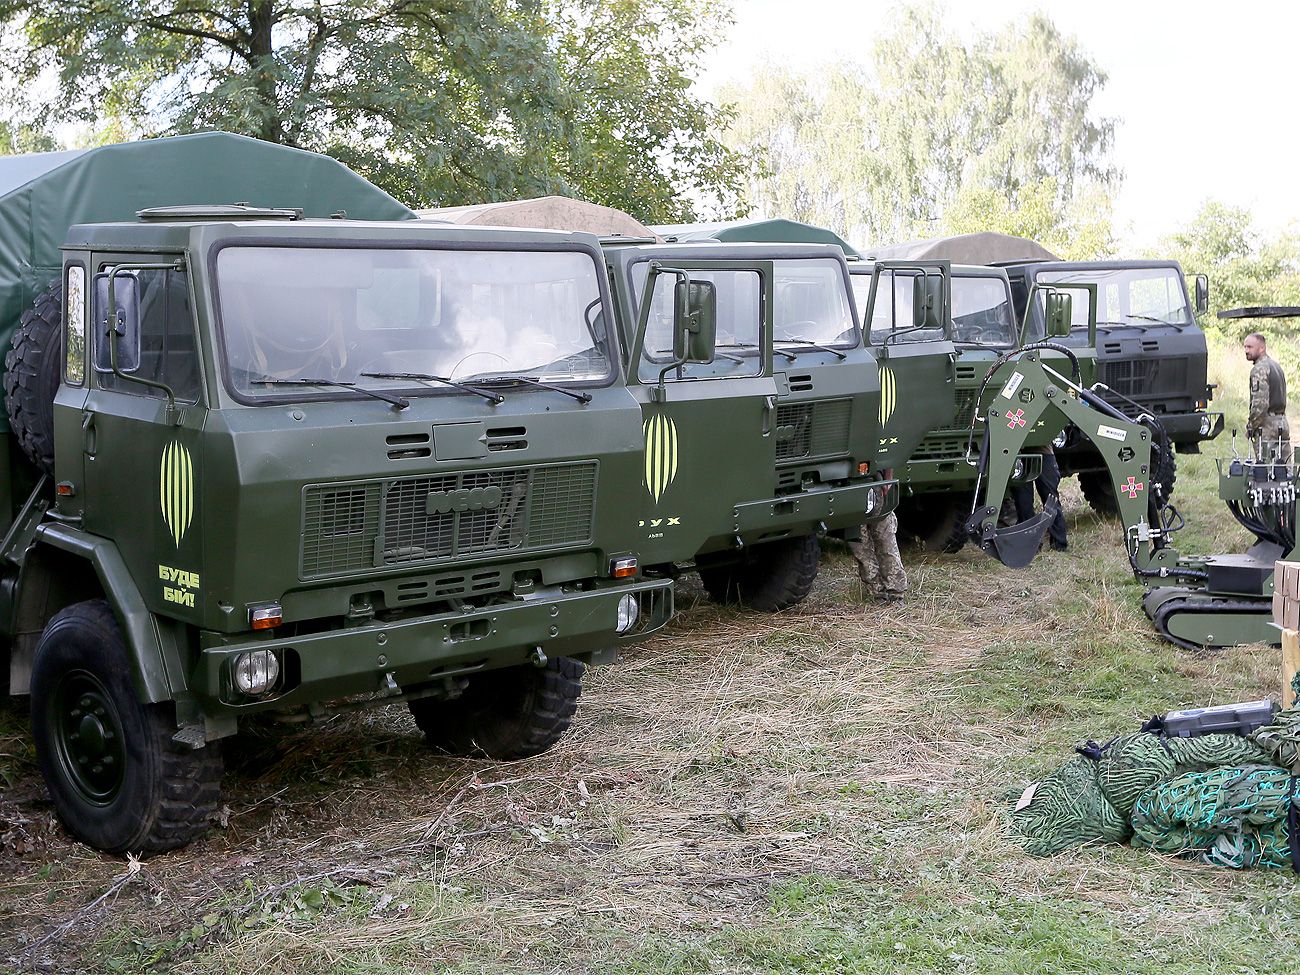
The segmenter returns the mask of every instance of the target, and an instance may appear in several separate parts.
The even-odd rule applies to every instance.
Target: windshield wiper
[[[517,382],[560,393],[585,404],[592,400],[592,396],[585,392],[575,391],[556,385],[545,382],[535,377],[519,374],[499,374],[493,375],[472,377],[481,383],[502,382]]]
[[[504,397],[499,394],[481,389],[438,375],[409,372],[380,373],[376,372],[362,372],[363,377],[394,380],[408,380],[424,382],[438,382],[459,390],[475,394],[491,401],[494,405],[498,405],[504,401]]]
[[[1130,314],[1129,317],[1135,319],[1139,319],[1156,323],[1163,325],[1177,328],[1181,330],[1186,327],[1184,323],[1174,322],[1151,316],[1140,314]]]
[[[407,409],[411,404],[406,398],[361,386],[353,382],[314,378],[282,379],[266,377],[259,377],[248,380],[254,385],[315,386],[341,388],[353,390],[388,403],[400,410]]]
[[[847,358],[846,354],[836,349],[801,338],[785,338],[774,341],[786,344],[794,344],[829,353],[835,355],[838,359],[843,360]]]
[[[758,351],[759,347],[754,343],[719,343],[714,346],[715,349],[724,348],[732,348]],[[774,347],[773,352],[784,357],[790,361],[794,361],[797,357],[792,353]]]

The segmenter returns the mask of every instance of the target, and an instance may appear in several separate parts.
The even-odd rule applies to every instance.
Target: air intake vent
[[[958,382],[967,381],[975,381],[977,374],[977,367],[972,364],[958,364],[956,367],[956,378]]]
[[[1150,339],[1144,339],[1141,343],[1142,350],[1145,352],[1158,352],[1160,347],[1158,340]]]
[[[401,460],[415,458],[426,458],[431,456],[430,437],[429,433],[412,433],[408,434],[391,435],[386,438],[386,443],[389,449],[387,455],[390,460]]]
[[[1108,342],[1103,345],[1103,352],[1107,354],[1119,354],[1121,351],[1121,345],[1116,342]]]
[[[521,426],[513,427],[491,428],[486,431],[486,443],[488,451],[505,451],[526,449],[528,445],[526,428]]]
[[[810,374],[792,375],[788,377],[789,389],[793,392],[805,392],[812,391],[813,387],[813,380]]]

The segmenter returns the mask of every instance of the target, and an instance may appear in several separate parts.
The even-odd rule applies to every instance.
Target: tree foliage
[[[724,92],[738,111],[727,140],[737,151],[768,155],[768,169],[750,189],[750,200],[762,210],[822,224],[869,242],[886,242],[944,232],[978,214],[1000,220],[1007,228],[1070,225],[1073,202],[1085,196],[1104,209],[1084,222],[1089,256],[1110,247],[1109,232],[1097,224],[1109,215],[1109,190],[1120,177],[1109,161],[1115,122],[1094,117],[1093,100],[1106,77],[1073,39],[1062,35],[1041,13],[966,45],[946,26],[937,7],[905,8],[874,46],[870,70],[843,63],[804,78],[773,66],[760,69],[752,84]]]
[[[1248,306],[1285,305],[1300,306],[1300,242],[1292,232],[1267,236],[1254,227],[1250,211],[1207,200],[1188,224],[1161,240],[1156,252],[1161,257],[1178,260],[1188,276],[1205,273],[1211,282],[1209,311],[1198,319],[1203,328],[1239,340],[1252,331],[1281,332],[1290,348],[1291,360],[1295,361],[1300,334],[1300,319],[1266,321],[1241,319],[1221,320],[1216,317],[1220,310]]]
[[[41,0],[0,0],[0,22],[20,29],[26,53],[8,79],[12,92],[55,90],[25,105],[33,117],[102,125],[105,119],[124,120],[144,136],[217,128],[332,154],[410,204],[426,205],[489,201],[558,192],[626,208],[646,220],[676,220],[735,208],[747,167],[711,134],[726,114],[692,94],[688,77],[729,18],[728,8],[713,0],[187,0],[66,0],[54,6]],[[56,86],[32,84],[54,76]]]

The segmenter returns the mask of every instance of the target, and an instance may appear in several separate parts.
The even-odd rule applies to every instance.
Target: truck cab
[[[632,391],[642,406],[646,433],[646,475],[639,520],[644,534],[639,545],[648,563],[698,568],[712,596],[738,599],[760,609],[776,610],[804,598],[816,573],[819,531],[851,531],[864,521],[884,516],[897,502],[896,483],[880,462],[881,369],[859,330],[846,262],[840,248],[823,245],[774,243],[722,243],[707,240],[693,243],[635,244],[607,241],[606,252]],[[708,361],[674,362],[670,327],[673,290],[683,281],[706,288],[715,300],[716,338]]]
[[[1197,282],[1197,303],[1194,309],[1178,262],[1157,260],[1115,261],[1028,261],[1003,264],[1010,279],[1018,315],[1042,323],[1042,300],[1029,302],[1028,295],[1035,285],[1092,283],[1097,289],[1097,381],[1105,387],[1099,394],[1128,417],[1150,412],[1179,453],[1199,453],[1201,443],[1214,438],[1224,429],[1223,413],[1210,411],[1214,387],[1208,383],[1206,338],[1194,317],[1208,302],[1208,284],[1202,275]],[[1104,463],[1094,446],[1068,428],[1055,449],[1063,475],[1078,474],[1091,504],[1104,514],[1117,511]],[[1075,329],[1062,341],[1076,348],[1087,343],[1088,299],[1079,293],[1074,303]]]
[[[54,419],[53,471],[38,482],[7,532],[3,624],[10,639],[10,690],[32,693],[34,738],[57,811],[74,834],[105,850],[150,853],[186,842],[204,828],[219,794],[220,742],[253,713],[295,722],[361,706],[405,702],[432,746],[454,753],[513,759],[547,748],[570,724],[585,664],[611,662],[620,646],[660,628],[672,613],[671,582],[640,573],[641,537],[625,506],[643,481],[642,410],[625,381],[602,251],[592,235],[306,218],[293,211],[232,207],[146,210],[137,222],[74,226],[65,244]],[[193,786],[182,803],[170,791],[180,779]]]

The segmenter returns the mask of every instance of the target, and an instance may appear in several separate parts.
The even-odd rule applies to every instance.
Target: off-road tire
[[[801,603],[810,592],[818,575],[821,549],[816,535],[805,535],[757,545],[743,561],[714,566],[699,566],[698,570],[703,587],[712,600],[723,604],[738,603],[752,609],[764,612],[777,612]]]
[[[411,713],[431,749],[454,755],[512,761],[541,754],[557,742],[569,728],[577,708],[585,664],[569,657],[556,657],[540,668],[529,665],[488,671],[471,677],[465,690],[455,699],[423,698],[407,702]]]
[[[901,533],[916,538],[927,552],[953,554],[961,550],[968,540],[965,523],[970,511],[970,499],[968,495],[943,494],[904,500],[896,511]]]
[[[195,750],[173,743],[174,715],[171,705],[140,703],[130,677],[131,669],[121,632],[107,602],[95,599],[64,608],[47,625],[35,651],[31,684],[31,720],[38,761],[60,819],[74,836],[91,846],[109,853],[150,855],[186,845],[204,832],[218,808],[223,762],[216,743]],[[94,769],[107,767],[110,771],[90,786],[107,783],[97,799],[86,791]],[[115,761],[93,765],[105,754]],[[120,769],[114,785],[111,769]]]
[[[43,472],[52,473],[54,465],[54,398],[60,382],[62,355],[62,320],[63,288],[61,280],[56,280],[36,298],[33,307],[23,312],[5,360],[4,390],[10,425],[23,451]]]

